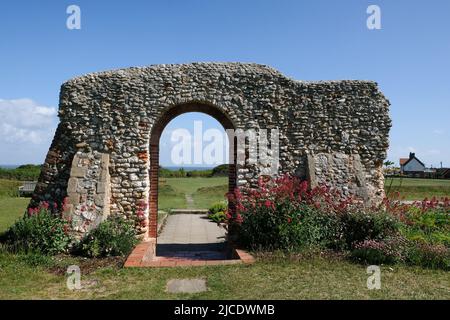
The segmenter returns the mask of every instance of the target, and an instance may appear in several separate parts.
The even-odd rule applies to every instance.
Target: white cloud
[[[435,135],[442,135],[446,132],[444,130],[440,129],[434,129],[433,132]]]
[[[6,100],[0,99],[0,142],[15,143],[47,144],[49,139],[51,139],[54,133],[57,121],[57,109],[53,107],[41,106],[31,99],[23,98],[25,99]]]

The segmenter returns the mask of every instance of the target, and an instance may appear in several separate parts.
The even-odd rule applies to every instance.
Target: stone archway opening
[[[150,181],[149,202],[148,233],[147,237],[149,241],[153,243],[154,248],[153,255],[158,255],[157,249],[158,235],[158,212],[159,206],[158,199],[159,183],[160,153],[160,139],[166,126],[174,119],[179,116],[189,113],[195,112],[207,115],[218,121],[225,131],[229,133],[227,130],[235,130],[235,126],[231,120],[221,111],[213,105],[202,103],[191,103],[176,106],[169,109],[164,112],[160,119],[157,120],[150,135],[150,160],[149,177]],[[228,172],[228,192],[233,192],[236,187],[236,143],[228,143],[228,163],[229,167]],[[199,224],[204,224],[199,217],[192,215],[188,218],[185,216],[180,215],[179,219],[191,220],[195,219],[189,227],[194,227]],[[202,246],[194,243],[189,243],[191,248],[195,247],[200,248],[196,251],[201,250]],[[229,139],[234,139],[234,137],[228,136]],[[187,244],[184,248],[188,248]],[[183,248],[183,246],[178,247]]]

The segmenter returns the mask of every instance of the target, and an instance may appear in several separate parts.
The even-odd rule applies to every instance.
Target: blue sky
[[[450,25],[447,20],[450,13],[450,0],[413,1],[407,0],[384,1],[347,0],[237,1],[233,0],[89,1],[25,1],[3,1],[0,5],[0,149],[0,164],[43,163],[57,123],[56,111],[60,85],[72,77],[91,72],[118,68],[165,63],[184,63],[196,61],[231,61],[254,62],[270,65],[290,77],[301,80],[369,79],[377,81],[385,94],[390,99],[393,124],[390,141],[389,159],[396,161],[413,151],[428,165],[437,166],[442,161],[445,166],[450,166]],[[66,25],[66,8],[73,3],[81,8],[81,30],[67,30]],[[367,8],[371,4],[380,5],[382,30],[370,30],[366,28]],[[176,127],[192,127],[192,121],[198,118],[188,115],[170,124]],[[213,120],[205,120],[206,126],[219,126]],[[171,142],[166,134],[165,142]],[[162,164],[166,164],[162,154]]]

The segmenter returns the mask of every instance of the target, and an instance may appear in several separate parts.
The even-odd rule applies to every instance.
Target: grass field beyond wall
[[[403,178],[385,178],[385,189],[390,197],[394,196],[398,192],[400,196],[405,198],[405,200],[422,200],[426,198],[431,198],[434,196],[439,198],[442,197],[450,197],[450,180],[436,179],[425,179]]]

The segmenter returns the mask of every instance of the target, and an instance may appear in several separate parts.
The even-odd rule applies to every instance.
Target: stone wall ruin
[[[73,230],[81,235],[93,228],[110,214],[120,214],[133,218],[142,207],[145,222],[138,226],[140,232],[150,238],[156,238],[157,182],[159,135],[167,122],[177,115],[191,111],[204,112],[218,119],[226,129],[265,129],[278,128],[280,133],[279,174],[288,172],[310,180],[312,185],[325,184],[340,190],[345,194],[355,195],[368,202],[378,202],[384,197],[382,166],[388,146],[388,136],[391,123],[388,112],[389,102],[379,90],[376,83],[369,81],[337,81],[309,82],[292,80],[273,69],[263,65],[235,63],[194,63],[178,65],[158,65],[89,74],[68,81],[61,86],[59,112],[60,122],[46,159],[31,205],[44,200],[60,203],[67,197],[68,204],[64,214],[72,219]],[[230,168],[230,188],[254,184],[260,174],[256,168],[244,165]]]

